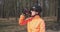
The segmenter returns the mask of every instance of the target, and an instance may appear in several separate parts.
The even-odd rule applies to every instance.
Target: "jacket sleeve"
[[[25,20],[25,16],[24,15],[20,15],[19,22],[20,25],[24,25],[28,23],[28,22],[32,20],[32,17],[30,17],[26,19]]]
[[[41,21],[40,26],[40,32],[45,32],[45,25],[44,21]]]
[[[25,16],[24,15],[20,15],[19,21],[19,25],[25,25],[27,22],[27,20],[25,20]]]

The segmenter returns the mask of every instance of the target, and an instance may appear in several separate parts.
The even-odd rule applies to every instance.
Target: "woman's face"
[[[31,16],[37,15],[36,14],[36,12],[35,11],[31,11]]]

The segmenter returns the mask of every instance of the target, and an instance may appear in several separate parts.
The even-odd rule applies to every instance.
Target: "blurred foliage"
[[[40,1],[36,0],[3,0],[3,2],[1,6],[4,8],[1,8],[1,12],[0,17],[2,16],[3,17],[19,17],[19,15],[23,12],[21,11],[25,8],[28,8],[30,11],[30,7],[36,4],[38,2],[36,1],[40,2],[37,4],[43,5],[41,6],[43,11],[42,14],[42,16],[46,17],[49,16],[57,16],[58,5],[58,1],[56,0],[50,0],[49,1],[47,0],[42,1],[44,0],[38,0]],[[46,5],[48,5],[48,9],[47,6]],[[48,3],[47,4],[47,2],[48,2]]]

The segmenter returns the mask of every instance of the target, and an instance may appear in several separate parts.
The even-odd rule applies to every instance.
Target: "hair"
[[[32,6],[30,9],[30,10],[38,12],[39,16],[42,11],[42,8],[39,6]]]

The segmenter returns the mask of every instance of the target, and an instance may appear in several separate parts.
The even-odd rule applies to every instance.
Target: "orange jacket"
[[[27,24],[27,29],[28,31],[26,32],[45,32],[45,25],[44,20],[43,20],[38,16],[40,15],[37,15],[33,17],[31,17],[27,19],[26,20],[24,15],[21,15],[19,19],[19,23],[20,25],[24,25]]]

